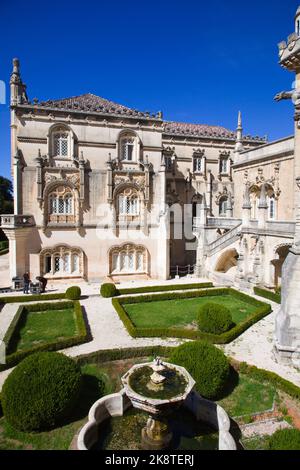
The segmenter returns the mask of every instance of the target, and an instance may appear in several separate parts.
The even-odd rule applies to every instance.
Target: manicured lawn
[[[193,298],[143,302],[132,304],[124,304],[123,307],[130,318],[134,326],[141,328],[161,328],[176,327],[181,328],[192,324],[196,321],[198,312],[200,306],[208,302],[212,302],[221,304],[229,309],[232,315],[233,322],[237,324],[243,321],[258,308],[230,295],[223,296],[210,296]]]
[[[270,410],[272,409],[274,402],[276,391],[271,385],[262,383],[252,379],[244,375],[239,375],[237,384],[230,394],[225,398],[218,402],[227,412],[230,416],[235,418],[243,416],[255,414]]]
[[[75,317],[73,308],[58,310],[51,310],[32,312],[29,311],[22,319],[17,327],[9,347],[9,354],[18,351],[29,349],[32,347],[48,342],[55,341],[73,336],[77,333]]]

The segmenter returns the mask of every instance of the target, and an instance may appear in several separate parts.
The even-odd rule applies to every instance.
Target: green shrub
[[[81,291],[80,287],[76,286],[72,286],[67,289],[65,295],[67,299],[72,300],[79,300],[81,295]]]
[[[69,416],[79,397],[81,386],[81,374],[79,366],[70,358],[60,353],[46,352],[33,354],[22,361],[9,375],[4,384],[2,389],[1,398],[4,416],[11,425],[15,428],[22,431],[36,431],[50,428],[55,425],[61,423],[65,418]]]
[[[109,298],[114,297],[118,295],[118,291],[114,283],[105,283],[101,285],[100,292],[101,296],[105,298]]]
[[[215,303],[209,302],[202,305],[199,310],[197,321],[199,330],[206,333],[216,334],[218,335],[224,333],[230,329],[233,323],[232,320],[232,316],[230,312],[227,308],[222,305]]]
[[[230,367],[228,360],[222,351],[221,351],[211,344],[203,341],[196,341],[183,344],[176,348],[173,352],[171,356],[170,362],[185,367],[194,379],[196,382],[196,390],[204,397],[210,399],[216,399],[223,391],[229,377]]]
[[[300,450],[300,430],[296,429],[282,429],[275,432],[269,439],[269,450]]]

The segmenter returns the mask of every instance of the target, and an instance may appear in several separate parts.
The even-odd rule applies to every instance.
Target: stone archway
[[[237,266],[238,253],[236,249],[228,249],[220,256],[215,267],[215,271],[218,272],[222,273],[226,273],[232,268]]]

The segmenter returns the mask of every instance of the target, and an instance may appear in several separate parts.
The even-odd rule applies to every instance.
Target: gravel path
[[[102,349],[131,348],[143,346],[159,345],[174,346],[180,344],[180,340],[172,339],[150,338],[132,338],[127,332],[114,309],[111,303],[111,299],[104,299],[97,296],[91,296],[81,301],[81,303],[87,316],[93,339],[87,343],[63,350],[65,354],[72,357],[97,351]],[[275,359],[272,351],[273,345],[274,319],[279,307],[277,304],[272,303],[273,313],[253,326],[232,343],[221,347],[227,355],[236,359],[274,372],[286,379],[300,386],[300,372],[292,366],[278,364]],[[18,304],[6,304],[0,315],[0,338],[4,334],[12,319],[17,310]],[[10,371],[0,372],[0,388],[9,372]]]

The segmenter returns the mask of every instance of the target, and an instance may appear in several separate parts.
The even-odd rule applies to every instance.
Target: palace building
[[[146,278],[166,279],[175,275],[204,276],[246,288],[254,285],[277,286],[281,284],[281,267],[294,240],[295,228],[294,137],[290,136],[269,144],[265,138],[244,135],[240,112],[235,132],[222,127],[165,121],[161,113],[141,112],[89,93],[74,97],[44,101],[29,100],[21,75],[19,60],[14,58],[11,79],[11,161],[14,184],[14,214],[1,216],[1,226],[10,242],[10,277],[21,276],[28,270],[32,277],[42,275],[50,279],[81,279],[96,281],[106,278],[114,280]]]

